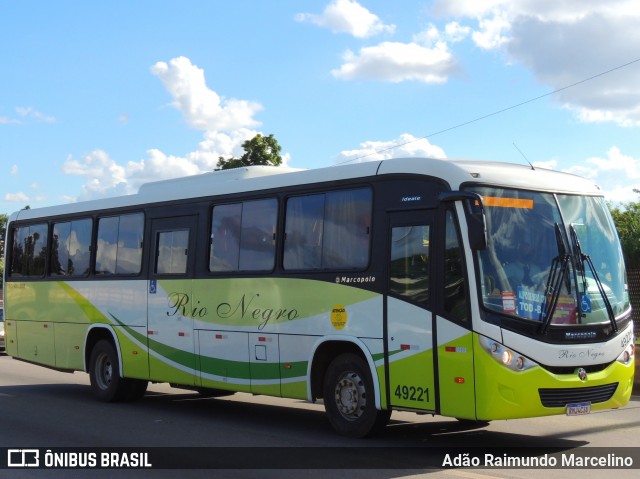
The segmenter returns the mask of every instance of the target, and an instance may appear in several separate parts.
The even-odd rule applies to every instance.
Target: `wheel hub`
[[[97,362],[97,371],[96,377],[102,389],[107,389],[111,383],[113,375],[113,366],[110,360],[107,355],[103,355]]]
[[[360,417],[364,411],[366,403],[366,392],[362,378],[356,373],[350,372],[344,374],[336,384],[335,395],[336,404],[341,414],[347,419],[354,420]]]

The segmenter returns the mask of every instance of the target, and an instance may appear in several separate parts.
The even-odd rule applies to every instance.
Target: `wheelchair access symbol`
[[[586,294],[582,294],[581,296],[580,305],[580,309],[582,313],[590,313],[592,312],[591,301],[588,295]]]

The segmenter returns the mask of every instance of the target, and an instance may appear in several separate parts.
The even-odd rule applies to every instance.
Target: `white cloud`
[[[481,2],[474,0],[436,0],[433,6],[433,13],[446,18],[453,17],[473,26],[472,38],[476,46],[485,49],[503,49],[507,54],[510,62],[521,64],[530,69],[539,80],[554,90],[563,88],[637,59],[640,40],[640,3],[636,0],[603,0],[595,1],[573,0],[489,0]],[[552,97],[564,107],[574,111],[579,120],[585,122],[613,122],[625,127],[640,127],[640,92],[637,87],[640,82],[640,61],[624,68],[562,91]]]
[[[552,160],[542,161],[533,161],[533,166],[537,168],[541,168],[548,169],[552,170],[557,169],[558,163],[559,162],[555,159],[550,159]]]
[[[76,160],[71,157],[67,158],[62,168],[63,173],[83,177],[87,181],[83,187],[82,199],[99,198],[116,194],[127,194],[127,177],[125,168],[119,165],[109,157],[107,153],[102,150],[95,150],[83,156],[82,160]]]
[[[19,124],[20,124],[20,121],[7,117],[0,117],[0,125]]]
[[[335,164],[340,164],[349,162],[354,163],[369,161],[374,161],[404,157],[417,157],[446,158],[446,154],[442,148],[432,144],[426,138],[417,138],[410,134],[402,134],[398,139],[389,141],[368,141],[361,143],[358,149],[342,151],[335,160]]]
[[[508,42],[508,38],[506,35],[509,30],[511,25],[507,16],[498,12],[497,14],[490,18],[481,18],[479,21],[479,29],[473,32],[472,37],[475,44],[481,48],[486,49],[493,49],[501,46]]]
[[[448,78],[456,69],[456,64],[445,42],[438,41],[432,49],[413,42],[408,44],[395,42],[384,42],[376,46],[362,48],[357,55],[348,50],[343,56],[344,62],[339,69],[332,70],[334,77],[347,80],[375,80],[393,82],[412,80],[433,84],[438,84],[446,82]]]
[[[640,189],[640,158],[636,158],[622,153],[618,147],[613,146],[606,153],[605,157],[592,157],[585,160],[583,164],[574,166],[563,170],[592,180],[600,186],[603,190],[607,199],[616,202],[620,202],[637,201],[637,194],[633,192],[633,188]]]
[[[180,110],[189,126],[196,129],[205,130],[221,130],[226,131],[255,126],[260,124],[252,117],[263,108],[259,103],[243,100],[221,98],[216,92],[208,88],[205,81],[204,71],[191,63],[187,57],[177,57],[168,62],[158,62],[151,68],[151,72],[159,77],[174,100],[172,105]]]
[[[19,124],[23,124],[25,120],[32,120],[39,123],[47,123],[51,124],[56,122],[56,118],[38,111],[31,107],[16,107],[15,111],[22,120],[13,118],[5,117],[0,117],[0,125]]]
[[[296,20],[302,22],[308,22],[318,26],[327,28],[336,33],[347,33],[358,38],[367,38],[382,33],[393,33],[395,30],[395,25],[388,25],[383,23],[378,16],[374,14],[354,0],[334,0],[326,6],[322,14],[299,13],[295,17]]]
[[[254,137],[259,132],[247,129],[239,129],[229,133],[214,131],[206,132],[204,140],[197,145],[197,149],[182,156],[168,155],[158,149],[148,149],[146,158],[139,161],[130,161],[123,165],[119,164],[104,151],[96,150],[84,155],[80,161],[69,156],[63,165],[64,174],[82,177],[86,181],[78,198],[68,198],[67,201],[86,200],[133,193],[137,192],[140,186],[147,182],[193,175],[211,171],[216,167],[219,157],[239,156],[244,153],[241,144]],[[288,155],[282,155],[285,165],[289,159]]]
[[[467,26],[464,26],[454,21],[446,24],[444,30],[445,38],[452,42],[458,42],[463,40],[471,33],[471,28]]]
[[[19,193],[6,193],[4,196],[4,200],[10,202],[18,202],[25,203],[29,201],[29,196],[22,192],[17,192]]]
[[[56,119],[52,116],[44,114],[38,111],[31,107],[18,107],[15,109],[17,114],[24,118],[32,119],[38,122],[45,123],[55,123]]]
[[[63,166],[64,174],[82,177],[86,181],[78,198],[67,197],[66,201],[85,200],[134,193],[146,182],[198,174],[214,170],[220,157],[239,157],[245,152],[241,145],[261,132],[248,128],[258,123],[251,117],[262,108],[259,104],[242,100],[225,100],[206,86],[203,70],[195,66],[185,57],[177,57],[167,63],[159,62],[152,67],[151,72],[160,78],[174,99],[174,106],[181,111],[188,125],[194,128],[204,130],[204,137],[194,150],[181,156],[168,154],[156,148],[149,149],[143,159],[120,164],[102,150],[95,150],[84,155],[79,159],[68,157]],[[283,164],[289,162],[289,154],[283,154]]]
[[[13,164],[11,168],[11,175],[13,176],[17,176],[19,173],[19,168],[17,164]]]
[[[413,41],[427,48],[432,48],[441,44],[446,44],[446,42],[456,43],[462,41],[471,34],[471,27],[461,25],[460,23],[454,21],[446,24],[443,32],[439,31],[437,27],[431,23],[421,32],[413,36]]]

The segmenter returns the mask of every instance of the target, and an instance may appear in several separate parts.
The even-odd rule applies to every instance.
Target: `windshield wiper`
[[[614,332],[618,332],[618,327],[615,319],[615,315],[609,299],[590,256],[583,253],[574,223],[570,225],[570,231],[574,260],[576,267],[576,272],[579,272],[582,278],[583,288],[582,297],[578,297],[579,291],[576,291],[576,299],[580,305],[584,302],[590,303],[586,273],[585,262],[588,266],[602,298],[611,324]],[[582,305],[577,310],[583,313]]]
[[[569,293],[571,293],[571,284],[569,270],[568,272],[571,257],[567,250],[561,229],[557,221],[555,224],[555,233],[558,252],[557,256],[553,258],[545,290],[545,306],[541,312],[541,325],[539,329],[539,334],[545,334],[550,324],[558,303],[563,280]]]

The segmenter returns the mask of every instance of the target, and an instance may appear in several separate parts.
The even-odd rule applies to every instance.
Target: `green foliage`
[[[0,214],[0,292],[3,288],[4,266],[4,254],[6,234],[6,228],[8,220],[8,216],[5,214]]]
[[[625,203],[622,207],[609,207],[621,242],[627,269],[640,269],[640,201]],[[640,190],[634,189],[634,192],[640,194]]]
[[[279,166],[282,162],[281,151],[281,147],[272,134],[266,137],[259,134],[250,140],[245,141],[242,146],[246,152],[239,158],[232,157],[228,159],[220,157],[217,165],[219,169],[227,169],[257,165],[262,165]]]

